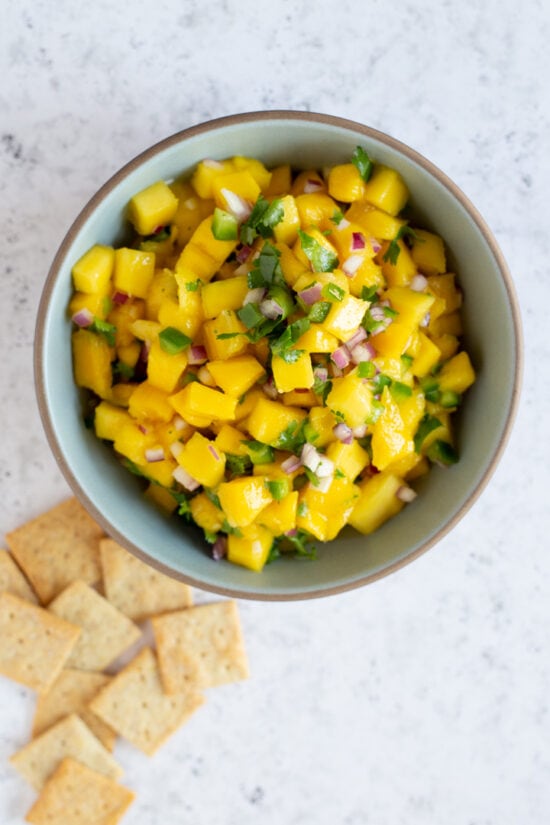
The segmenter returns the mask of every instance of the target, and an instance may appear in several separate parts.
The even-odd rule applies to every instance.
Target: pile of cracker
[[[147,566],[107,536],[73,497],[6,535],[9,550],[0,550],[0,673],[36,691],[37,696],[31,741],[11,757],[11,763],[39,794],[26,816],[27,822],[45,825],[116,825],[134,798],[133,791],[118,782],[123,772],[112,753],[118,735],[150,756],[205,702],[202,690],[246,678],[249,672],[236,603],[229,600],[194,605],[191,588]]]

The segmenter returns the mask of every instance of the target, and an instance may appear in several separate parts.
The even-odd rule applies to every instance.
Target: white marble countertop
[[[0,31],[0,305],[2,450],[0,460],[0,529],[3,533],[59,501],[68,491],[47,446],[33,394],[32,355],[35,310],[49,264],[72,219],[100,184],[141,149],[176,131],[214,116],[265,108],[308,109],[352,118],[394,135],[430,158],[463,188],[491,226],[510,266],[520,300],[525,329],[525,376],[522,402],[510,444],[488,488],[457,528],[417,562],[363,590],[310,603],[240,604],[253,674],[249,682],[213,691],[205,708],[151,760],[123,745],[117,751],[126,767],[126,780],[139,794],[124,822],[130,825],[234,825],[333,825],[542,825],[550,820],[550,669],[549,442],[547,426],[550,385],[548,225],[550,102],[550,7],[542,0],[521,6],[511,0],[424,0],[390,4],[379,0],[291,0],[262,4],[245,0],[140,0],[133,3],[21,0],[2,4]],[[34,795],[6,761],[26,740],[33,708],[30,693],[0,678],[0,820],[3,825],[20,825]]]

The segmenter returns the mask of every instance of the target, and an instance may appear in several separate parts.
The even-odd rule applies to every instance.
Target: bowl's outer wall
[[[459,190],[424,158],[389,137],[349,121],[309,113],[268,112],[220,119],[173,136],[132,161],[99,191],[71,228],[51,268],[39,310],[36,351],[36,373],[39,404],[51,447],[75,493],[112,536],[152,564],[205,588],[221,593],[256,598],[300,598],[344,590],[377,578],[417,556],[442,536],[465,512],[488,480],[504,445],[515,410],[520,376],[520,329],[513,289],[501,254],[479,215]],[[189,172],[204,157],[222,158],[236,154],[258,157],[270,166],[290,161],[299,168],[317,167],[347,161],[359,142],[378,161],[398,169],[411,191],[411,205],[427,227],[443,235],[464,291],[465,342],[478,372],[478,381],[468,393],[459,418],[458,439],[460,462],[448,471],[436,468],[420,484],[421,495],[398,516],[373,535],[365,538],[350,530],[326,547],[321,546],[317,562],[282,560],[257,575],[234,565],[212,563],[198,532],[148,506],[140,497],[141,484],[118,465],[111,451],[83,427],[82,400],[74,385],[69,341],[71,328],[66,309],[71,292],[71,265],[94,243],[114,244],[124,231],[125,206],[133,194],[158,179],[173,179]]]

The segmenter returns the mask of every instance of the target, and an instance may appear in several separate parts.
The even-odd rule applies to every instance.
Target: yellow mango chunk
[[[296,205],[300,222],[302,227],[308,227],[319,226],[324,229],[328,227],[331,219],[338,210],[338,204],[325,192],[322,191],[303,194],[296,197]],[[331,228],[335,225],[331,224]]]
[[[224,280],[211,282],[203,286],[201,291],[202,309],[204,317],[208,319],[212,319],[216,317],[224,310],[235,310],[242,307],[244,299],[248,291],[247,277],[245,276],[237,276]]]
[[[366,450],[363,449],[355,438],[350,444],[345,444],[339,441],[335,441],[330,444],[326,452],[327,457],[334,462],[336,469],[340,470],[350,481],[354,481],[357,477],[370,463],[370,457]]]
[[[217,487],[224,475],[226,458],[224,453],[216,447],[214,443],[200,433],[196,431],[185,444],[177,457],[177,461],[197,482],[206,487]]]
[[[441,349],[423,333],[419,331],[419,346],[415,355],[411,368],[412,373],[417,377],[423,377],[429,374],[435,365],[438,363],[442,356]]]
[[[150,462],[146,462],[137,465],[144,476],[152,481],[156,482],[164,488],[171,488],[173,484],[173,474],[177,467],[177,462],[171,456],[167,456],[166,458],[160,461]]]
[[[275,536],[279,536],[295,528],[296,526],[296,517],[298,501],[298,491],[292,491],[285,498],[279,501],[272,501],[260,514],[257,518],[258,522],[269,530]]]
[[[275,167],[271,171],[271,176],[269,184],[266,189],[262,186],[266,198],[272,198],[277,196],[284,195],[290,191],[291,185],[291,168],[289,164],[285,164]]]
[[[221,262],[215,259],[210,255],[190,240],[183,249],[176,263],[176,275],[181,272],[190,272],[195,280],[198,278],[206,282],[210,280],[218,270]]]
[[[234,311],[225,309],[217,318],[205,321],[203,327],[204,344],[210,361],[225,360],[244,352],[248,346],[248,341],[244,334],[247,330]],[[221,337],[226,335],[231,336],[227,338]]]
[[[393,287],[402,286],[407,286],[412,280],[417,273],[417,268],[408,248],[402,239],[396,241],[399,252],[394,264],[390,259],[385,258],[388,248],[388,244],[384,243],[380,257],[380,263],[383,274],[389,286]]]
[[[273,536],[269,530],[259,525],[254,524],[241,530],[239,536],[232,534],[228,536],[227,558],[230,562],[247,568],[259,573],[264,567],[273,543]]]
[[[370,534],[402,509],[404,503],[395,495],[403,483],[399,477],[389,473],[380,473],[364,481],[359,486],[359,497],[349,518],[349,522],[355,529],[364,534]]]
[[[145,298],[154,275],[155,267],[155,254],[125,247],[115,250],[114,273],[114,284],[115,288],[130,295]]]
[[[202,319],[202,314],[200,311],[196,313],[190,313],[187,308],[182,308],[178,301],[168,297],[163,299],[159,307],[158,316],[158,320],[163,328],[174,327],[192,339],[196,336],[200,328]]]
[[[94,426],[95,432],[98,438],[112,441],[116,439],[117,433],[122,426],[132,422],[131,417],[128,412],[120,407],[103,400],[96,407],[94,413]]]
[[[168,399],[168,393],[163,391],[152,385],[148,381],[144,381],[136,387],[129,401],[129,413],[135,419],[144,419],[157,420],[167,422],[173,418],[174,411]]]
[[[265,373],[265,369],[252,355],[244,354],[225,360],[213,360],[208,363],[208,369],[219,387],[226,393],[239,398],[252,387]]]
[[[178,199],[178,206],[172,221],[173,226],[176,228],[178,244],[183,245],[189,241],[194,231],[202,219],[213,212],[214,208],[214,204],[212,200],[199,197],[189,182],[178,180],[170,184],[170,188]]]
[[[336,165],[330,170],[328,181],[328,190],[330,195],[336,200],[346,203],[350,203],[362,199],[365,195],[365,182],[356,166],[352,163]]]
[[[328,491],[324,493],[319,491],[310,483],[300,491],[296,523],[298,528],[305,529],[321,541],[329,541],[335,538],[348,521],[358,496],[358,487],[347,478],[334,478]]]
[[[407,325],[401,324],[398,320],[394,320],[386,329],[379,332],[372,336],[371,342],[377,354],[389,358],[396,359],[400,357],[408,347],[412,332],[411,328]]]
[[[346,423],[349,427],[353,428],[365,423],[371,411],[372,403],[372,392],[355,371],[347,375],[333,380],[332,388],[326,399],[326,405],[332,412],[337,419]]]
[[[169,394],[173,393],[187,365],[188,360],[186,350],[172,355],[164,351],[160,345],[158,339],[152,342],[150,347],[147,364],[147,377],[149,384]]]
[[[151,482],[145,490],[144,495],[148,500],[168,514],[173,513],[178,505],[176,500],[172,494],[166,489],[158,484]]]
[[[131,199],[128,206],[128,216],[138,233],[145,236],[153,234],[157,228],[170,223],[175,215],[178,205],[178,200],[167,184],[163,181],[158,181],[134,195]]]
[[[409,326],[411,332],[420,325],[426,315],[430,310],[434,302],[434,296],[428,293],[417,292],[406,286],[395,286],[386,290],[384,297],[389,300],[392,308],[398,312],[397,322],[401,324]]]
[[[295,345],[296,350],[305,350],[309,353],[331,353],[339,346],[339,342],[335,335],[330,333],[319,324],[312,323],[310,327],[298,340]]]
[[[101,245],[94,245],[75,263],[72,269],[73,284],[76,291],[91,294],[104,295],[108,294],[110,281],[114,266],[115,252],[113,248]]]
[[[415,229],[415,235],[412,239],[412,245],[411,254],[414,261],[419,270],[426,275],[433,275],[446,272],[446,260],[444,244],[442,238],[435,234],[422,229]]]
[[[215,443],[217,447],[225,453],[233,455],[244,456],[248,454],[245,443],[246,437],[240,430],[228,424],[223,424],[216,435]]]
[[[267,190],[270,185],[272,174],[260,160],[244,156],[235,156],[231,159],[234,169],[238,171],[246,170],[250,173],[263,191]]]
[[[328,314],[322,325],[325,330],[335,336],[341,341],[346,341],[351,337],[360,325],[366,311],[369,307],[369,303],[362,300],[352,295],[347,295],[340,301],[334,301]]]
[[[306,273],[310,276],[309,268],[304,262],[297,257],[289,246],[285,243],[277,242],[276,247],[280,253],[280,257],[279,261],[284,278],[288,285],[293,286],[302,275]]]
[[[364,195],[365,199],[381,210],[393,216],[397,215],[407,203],[409,193],[406,185],[400,174],[395,170],[382,165],[376,165],[370,178],[365,185]]]
[[[335,439],[333,431],[338,422],[332,411],[328,407],[320,406],[316,406],[309,412],[307,426],[308,440],[318,448],[326,445]]]
[[[287,406],[264,397],[258,399],[248,418],[247,428],[254,439],[276,447],[282,433],[290,426],[297,428],[306,416],[306,412],[300,408]]]
[[[466,391],[475,381],[475,373],[468,354],[463,350],[445,363],[442,368],[437,377],[440,391],[450,390],[460,394]]]
[[[254,204],[261,192],[260,187],[254,177],[248,169],[243,170],[221,175],[213,179],[212,188],[214,200],[217,206],[231,212],[232,206],[231,194],[236,195],[251,204]]]
[[[391,463],[413,452],[414,446],[411,435],[405,425],[398,405],[394,399],[388,387],[384,387],[381,398],[381,402],[383,406],[383,411],[373,426],[372,443],[372,463],[377,469],[382,471]]]
[[[375,208],[372,204],[366,201],[357,201],[351,205],[345,214],[346,219],[361,226],[368,235],[379,239],[392,241],[397,236],[400,229],[405,225],[406,221],[390,215],[385,212]]]
[[[228,159],[222,161],[207,159],[198,163],[190,181],[191,185],[200,198],[207,199],[213,198],[213,181],[220,176],[231,172],[234,168],[232,160]]]
[[[140,466],[146,463],[145,456],[145,451],[155,445],[155,431],[140,427],[136,422],[132,421],[124,424],[119,428],[114,441],[114,448],[116,452],[126,457],[133,463]]]
[[[369,288],[375,286],[380,289],[386,284],[382,269],[372,258],[365,257],[364,261],[356,271],[352,278],[349,279],[349,289],[352,294],[359,297],[361,296],[363,288]]]
[[[303,388],[307,389],[313,386],[314,378],[311,360],[310,356],[308,352],[302,352],[293,362],[289,363],[279,356],[273,355],[271,367],[272,365],[273,376],[277,390],[281,393],[288,392],[297,388]]]
[[[194,496],[190,502],[190,507],[192,516],[197,525],[207,532],[212,533],[217,533],[222,529],[224,518],[224,514],[208,497],[203,491]]]
[[[234,527],[245,527],[251,524],[263,509],[271,503],[272,499],[263,476],[251,476],[249,477],[240,477],[220,484],[217,493],[223,510],[230,525]]]
[[[104,399],[109,396],[112,380],[111,362],[113,357],[113,351],[104,337],[85,329],[81,329],[72,334],[72,346],[74,377],[77,386],[86,388],[91,390]]]
[[[300,217],[295,198],[291,195],[285,195],[281,200],[283,211],[283,219],[275,225],[273,230],[275,241],[280,243],[291,244],[295,242],[300,224]]]
[[[90,294],[82,292],[75,292],[70,300],[68,310],[69,317],[83,310],[90,312],[95,317],[104,321],[109,313],[110,300],[107,295],[99,293],[94,294]]]
[[[433,275],[428,277],[428,290],[435,296],[443,301],[444,305],[441,314],[453,313],[462,306],[462,294],[455,282],[455,276],[452,272],[439,275]]]
[[[169,396],[168,402],[185,420],[190,416],[200,416],[210,421],[229,421],[235,419],[235,414],[237,399],[217,390],[203,385],[196,381],[192,381],[176,394]]]
[[[220,266],[237,246],[237,240],[219,240],[213,235],[212,228],[212,216],[207,216],[199,225],[194,232],[189,242],[203,251]]]

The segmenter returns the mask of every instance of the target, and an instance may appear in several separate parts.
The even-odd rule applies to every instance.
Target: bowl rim
[[[392,574],[419,558],[449,533],[478,499],[493,475],[507,445],[518,410],[523,372],[523,338],[519,303],[510,271],[496,240],[481,214],[458,185],[433,163],[410,146],[382,131],[347,118],[311,111],[276,109],[244,112],[211,119],[178,131],[143,150],[107,179],[83,207],[67,231],[51,263],[42,291],[36,316],[33,359],[35,390],[40,416],[49,446],[64,477],[75,496],[105,532],[140,559],[161,572],[197,588],[228,597],[260,601],[297,601],[334,595],[359,588]],[[74,240],[89,217],[110,192],[143,163],[180,142],[220,128],[252,122],[263,122],[272,120],[287,120],[318,123],[353,131],[386,145],[421,167],[439,182],[462,206],[476,225],[493,255],[507,294],[512,320],[514,352],[513,383],[509,407],[500,437],[484,473],[456,513],[418,548],[381,570],[333,585],[306,591],[281,591],[273,593],[214,585],[184,574],[153,558],[126,538],[96,507],[73,474],[63,454],[55,432],[45,389],[44,360],[44,342],[49,301],[61,267]]]

